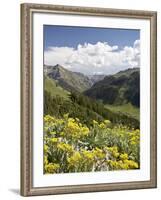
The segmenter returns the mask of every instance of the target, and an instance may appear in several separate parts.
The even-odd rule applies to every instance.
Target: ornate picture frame
[[[31,4],[26,3],[21,5],[21,195],[26,196],[38,195],[61,194],[71,193],[92,192],[133,189],[152,188],[157,187],[157,13],[153,11],[129,10],[125,10],[88,7],[80,7],[56,5],[40,4]],[[128,181],[121,181],[101,182],[101,178],[99,183],[94,182],[92,183],[55,185],[56,179],[53,178],[53,185],[45,183],[37,187],[33,180],[37,180],[34,176],[34,166],[36,162],[34,158],[36,149],[35,140],[35,127],[39,124],[35,124],[34,115],[35,112],[33,100],[37,94],[34,88],[34,65],[35,59],[33,53],[35,48],[34,43],[35,38],[34,33],[35,20],[34,15],[36,14],[41,14],[41,17],[46,14],[50,15],[55,15],[58,21],[61,16],[72,16],[73,21],[77,17],[99,18],[110,19],[112,18],[122,20],[133,20],[142,20],[149,25],[149,48],[150,46],[149,55],[150,56],[149,63],[149,69],[150,91],[149,89],[150,96],[146,95],[149,100],[149,118],[150,122],[149,127],[149,137],[147,141],[150,141],[149,150],[149,166],[147,166],[149,175],[149,179],[147,178],[142,180]],[[148,113],[141,113],[141,115],[145,115]],[[57,178],[59,179],[59,174],[57,174]],[[141,46],[145,46],[143,42]],[[146,112],[145,108],[143,112]],[[143,133],[147,134],[143,130]],[[41,144],[43,145],[43,140]]]

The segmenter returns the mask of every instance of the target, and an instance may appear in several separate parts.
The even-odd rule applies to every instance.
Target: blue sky
[[[105,28],[95,28],[81,27],[63,26],[45,25],[44,28],[44,43],[45,51],[48,47],[52,46],[56,46],[58,47],[65,46],[77,48],[75,47],[79,44],[84,44],[85,42],[93,44],[97,43],[98,41],[103,42],[108,42],[108,44],[113,45],[118,45],[120,48],[126,46],[132,46],[135,40],[139,39],[140,37],[140,31],[138,30],[117,29]]]
[[[59,64],[71,71],[80,72],[86,74],[110,74],[117,73],[118,71],[140,66],[140,30],[135,30],[103,28],[78,27],[66,26],[44,25],[44,64],[53,66]]]

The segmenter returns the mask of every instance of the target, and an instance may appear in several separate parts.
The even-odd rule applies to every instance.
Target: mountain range
[[[140,105],[140,69],[138,68],[126,69],[128,70],[121,71],[113,75],[93,75],[87,76],[81,73],[75,72],[70,71],[64,68],[64,67],[57,64],[58,65],[52,66],[44,66],[45,76],[49,78],[54,81],[65,90],[69,91],[69,92],[73,91],[81,93],[93,99],[95,99],[101,101],[105,104],[111,104],[120,105],[128,103],[130,103],[135,106],[139,107]]]
[[[139,107],[140,105],[140,72],[139,68],[134,68],[132,69],[126,69],[128,70],[118,72],[117,74],[105,76],[106,77],[102,80],[97,82],[90,88],[84,92],[84,94],[90,97],[98,100],[98,99],[103,101],[103,103],[119,105],[125,104],[130,102],[133,105]]]

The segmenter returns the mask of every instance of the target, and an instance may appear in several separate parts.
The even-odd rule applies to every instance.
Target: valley
[[[92,120],[96,120],[100,122],[104,119],[108,118],[110,120],[115,124],[119,123],[126,124],[132,127],[139,128],[139,108],[137,104],[133,103],[131,94],[128,96],[130,91],[134,96],[133,98],[136,99],[137,94],[137,86],[133,84],[139,76],[139,69],[129,69],[125,71],[120,72],[114,75],[102,76],[104,75],[96,75],[88,77],[80,73],[72,72],[66,69],[59,65],[54,66],[50,67],[45,66],[45,72],[44,81],[45,91],[44,95],[45,101],[44,110],[45,114],[49,114],[56,115],[61,117],[68,112],[70,117],[78,117],[83,123],[90,124]],[[92,84],[92,78],[95,83]]]

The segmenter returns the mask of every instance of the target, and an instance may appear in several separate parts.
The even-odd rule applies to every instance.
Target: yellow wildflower
[[[58,142],[58,138],[52,138],[51,137],[50,142],[54,143],[57,143]]]
[[[60,167],[60,165],[55,163],[50,163],[46,165],[45,164],[45,169],[46,173],[56,173],[57,171]]]
[[[63,143],[59,143],[57,146],[57,148],[63,151],[70,152],[74,151],[73,150],[72,146],[68,144],[61,142]]]
[[[44,148],[44,153],[47,153],[49,148],[45,143]]]
[[[120,159],[123,160],[127,160],[128,158],[128,154],[124,153],[120,155]]]
[[[97,159],[101,159],[105,158],[106,155],[104,154],[106,153],[102,152],[104,151],[96,147],[93,151],[93,153],[96,158]]]
[[[93,152],[85,150],[82,151],[84,157],[88,160],[93,160],[94,159],[94,155]]]
[[[75,165],[80,163],[82,159],[82,158],[79,152],[75,152],[71,157],[67,158],[67,160],[69,164],[69,166],[75,166]]]

